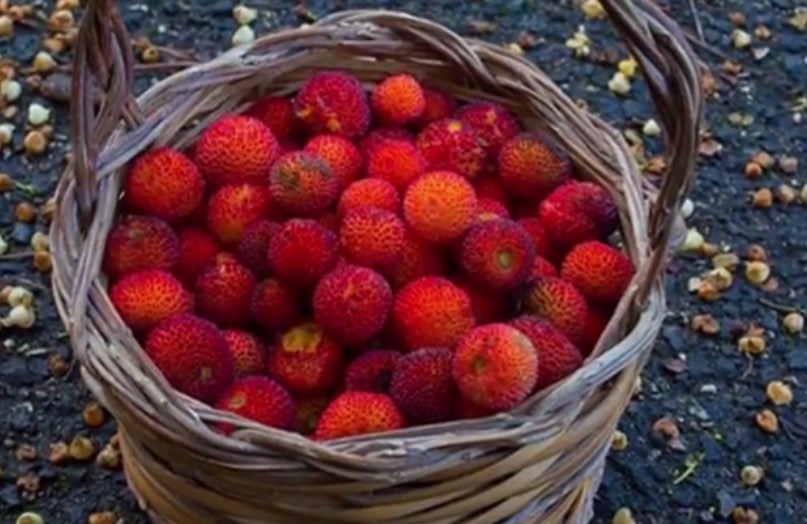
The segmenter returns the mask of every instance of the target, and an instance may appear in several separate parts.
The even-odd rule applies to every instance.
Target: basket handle
[[[678,245],[671,241],[674,229],[679,241],[682,225],[679,209],[693,179],[698,143],[699,127],[703,111],[699,64],[682,31],[652,0],[601,0],[610,20],[639,64],[666,135],[668,165],[650,211],[649,228],[651,253],[647,271],[637,295],[637,303],[643,303],[664,268],[671,252]],[[78,205],[83,220],[91,217],[97,189],[96,163],[99,151],[122,121],[127,126],[135,126],[143,120],[131,91],[134,69],[134,59],[126,30],[113,0],[88,0],[84,17],[79,31],[73,63],[71,106],[71,138],[74,155]],[[105,94],[97,108],[93,104],[93,83]]]

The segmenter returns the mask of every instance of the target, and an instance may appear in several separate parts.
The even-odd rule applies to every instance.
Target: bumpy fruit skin
[[[364,391],[382,393],[388,393],[392,378],[393,371],[402,354],[392,349],[376,349],[367,351],[359,355],[348,365],[345,375],[345,389],[349,391]]]
[[[474,404],[493,411],[504,411],[512,409],[529,396],[535,385],[538,375],[539,357],[533,344],[525,335],[513,327],[500,323],[495,323],[476,327],[464,336],[455,349],[452,373],[461,395]]]
[[[530,277],[531,278],[553,277],[558,276],[558,272],[555,266],[549,261],[539,256],[536,256],[531,272]]]
[[[269,95],[258,100],[244,113],[248,116],[256,118],[269,128],[279,142],[284,143],[295,142],[299,137],[301,133],[301,124],[294,112],[294,108],[292,100],[286,97]]]
[[[321,414],[318,424],[313,436],[317,440],[326,440],[395,430],[405,427],[405,418],[390,397],[385,394],[359,391],[348,391],[336,397]]]
[[[312,304],[314,320],[325,332],[343,344],[356,346],[369,341],[383,331],[389,316],[393,301],[393,293],[388,283],[381,274],[367,268],[346,264],[325,275],[318,283],[313,293]]]
[[[509,208],[509,197],[500,178],[494,174],[484,174],[474,179],[473,184],[479,199],[486,199],[498,201]]]
[[[273,278],[269,278],[258,283],[253,292],[250,302],[250,311],[253,321],[267,334],[272,335],[277,332],[288,328],[300,319],[302,312],[302,306],[299,295],[296,290]]]
[[[317,134],[333,134],[352,139],[364,134],[369,128],[371,121],[371,111],[367,95],[356,78],[343,72],[331,71],[325,71],[315,74],[302,86],[295,99],[295,112],[310,133]]]
[[[473,313],[477,324],[485,324],[499,321],[504,315],[509,305],[510,299],[509,295],[493,292],[485,289],[470,281],[467,277],[455,280],[456,285],[466,293],[470,299]]]
[[[407,227],[404,237],[400,254],[395,264],[386,271],[390,283],[396,288],[400,288],[406,284],[420,277],[431,275],[444,275],[446,268],[445,261],[441,252],[434,246],[422,240]]]
[[[221,187],[212,194],[208,202],[206,221],[209,231],[224,245],[230,247],[236,247],[247,226],[253,222],[266,216],[269,210],[269,194],[264,186],[249,184],[229,184]]]
[[[469,124],[475,131],[480,141],[490,154],[497,154],[504,143],[518,134],[520,129],[516,120],[508,110],[501,105],[496,103],[480,101],[467,104],[456,111],[455,117]]]
[[[554,190],[538,207],[538,215],[552,242],[558,246],[566,249],[585,241],[602,239],[613,233],[618,225],[618,210],[613,200],[606,190],[599,185],[589,182],[570,181]]]
[[[375,116],[382,125],[392,127],[406,125],[415,121],[421,117],[426,106],[425,94],[419,81],[414,77],[404,73],[389,76],[377,84],[370,97],[371,106]]]
[[[523,333],[532,343],[537,351],[538,359],[538,378],[535,384],[536,391],[544,388],[557,382],[577,370],[582,364],[583,359],[578,348],[572,343],[556,328],[548,321],[535,315],[523,315],[510,321],[509,325]]]
[[[271,239],[280,228],[278,223],[265,219],[259,219],[246,226],[237,245],[236,253],[239,260],[258,277],[264,277],[268,275],[269,269],[267,258],[268,245]]]
[[[423,348],[402,356],[395,365],[389,394],[410,424],[427,424],[447,421],[451,416],[458,397],[452,374],[453,362],[453,350],[446,348]]]
[[[474,224],[463,239],[461,249],[461,264],[466,273],[480,286],[493,291],[509,291],[524,283],[531,271],[535,257],[535,248],[526,232],[512,220],[499,218]]]
[[[395,331],[405,349],[410,350],[426,347],[454,347],[463,335],[473,328],[475,324],[470,298],[464,291],[446,278],[434,276],[426,276],[412,281],[399,290],[393,305],[393,323]]]
[[[204,402],[210,403],[216,400],[231,384],[235,377],[234,363],[223,335],[213,323],[191,314],[183,313],[169,317],[156,326],[147,336],[144,348],[147,354],[172,386],[179,391]]]
[[[216,256],[223,250],[214,237],[206,230],[196,226],[189,226],[177,231],[177,235],[179,242],[179,256],[172,273],[188,288],[193,287],[200,272],[207,266],[213,262]]]
[[[574,343],[579,343],[583,334],[584,324],[589,309],[584,297],[570,282],[558,277],[544,277],[532,280],[529,284],[523,298],[523,303],[526,310],[547,320],[551,323]]]
[[[268,252],[268,261],[270,269],[278,279],[299,287],[308,287],[313,285],[336,264],[338,256],[338,241],[336,235],[316,221],[309,219],[291,219],[284,223],[270,241]]]
[[[339,240],[342,253],[347,260],[358,265],[374,268],[389,268],[400,258],[406,228],[402,220],[389,211],[371,207],[365,206],[349,211],[342,219],[339,230]]]
[[[296,407],[294,429],[299,433],[303,435],[311,435],[315,430],[321,415],[330,402],[330,398],[326,396],[315,396],[296,399],[295,406]]]
[[[326,212],[339,196],[340,182],[326,162],[320,157],[311,152],[303,151],[293,151],[283,154],[273,165],[270,172],[268,188],[270,198],[272,202],[285,212],[300,217],[316,217]]]
[[[532,200],[542,198],[571,178],[571,165],[568,159],[554,147],[541,137],[531,133],[523,133],[509,139],[502,145],[497,158],[497,165],[500,176],[505,186],[514,198],[522,200]]]
[[[116,279],[133,272],[151,269],[170,270],[174,267],[179,258],[179,240],[169,225],[163,220],[151,217],[141,216],[131,216],[124,219],[112,228],[107,240],[102,267],[105,273],[112,279]]]
[[[368,206],[377,208],[388,211],[395,214],[399,214],[401,202],[399,194],[395,187],[389,182],[383,179],[365,178],[354,182],[348,186],[342,193],[337,208],[338,215],[342,217],[350,211],[359,207]]]
[[[424,87],[425,107],[418,121],[419,125],[424,126],[432,122],[449,118],[454,114],[456,107],[456,100],[447,92],[435,88]]]
[[[484,169],[487,153],[472,128],[466,123],[457,119],[450,118],[432,122],[422,129],[416,138],[416,145],[427,162],[429,170],[447,170],[455,172],[471,180],[481,174]]]
[[[589,310],[581,338],[578,347],[584,357],[589,357],[604,331],[611,317],[611,313],[604,312],[594,308],[589,308]]]
[[[295,418],[295,407],[291,395],[277,382],[263,376],[251,376],[237,379],[226,392],[217,400],[215,407],[220,410],[229,412],[270,427],[287,430],[292,428]],[[221,423],[216,426],[223,433],[229,435],[235,429],[233,425],[226,423]]]
[[[359,140],[359,149],[366,154],[379,144],[389,139],[403,140],[414,143],[415,137],[411,132],[404,128],[377,128],[370,131]]]
[[[486,198],[478,198],[477,214],[475,220],[476,223],[497,218],[509,218],[509,211],[505,205],[499,201]]]
[[[266,349],[261,341],[254,335],[246,331],[234,329],[226,329],[221,332],[227,342],[229,352],[232,356],[234,363],[236,376],[240,377],[248,375],[254,375],[263,373],[266,368]]]
[[[534,217],[524,217],[515,222],[525,230],[532,240],[535,247],[536,255],[542,257],[546,257],[552,253],[552,246],[547,231],[538,218]]]
[[[632,262],[626,255],[609,245],[598,241],[588,241],[573,247],[565,257],[561,266],[561,276],[576,286],[587,300],[594,304],[606,307],[613,307],[620,301],[635,273],[635,269]]]
[[[493,415],[495,411],[475,405],[470,401],[464,397],[460,396],[455,407],[453,417],[456,420],[474,419],[487,417]]]
[[[368,178],[376,178],[385,180],[391,183],[398,191],[403,192],[416,179],[427,170],[427,162],[415,145],[408,140],[389,138],[378,143],[371,149],[367,151],[367,165],[366,169]]]
[[[256,118],[243,115],[227,115],[208,126],[198,139],[195,146],[195,160],[202,174],[209,183],[214,185],[248,183],[261,184],[265,183],[270,167],[279,154],[279,146],[276,138],[270,129]]]
[[[174,276],[167,272],[160,270],[146,270],[128,274],[111,286],[109,293],[110,300],[123,321],[133,332],[138,333],[146,332],[165,319],[176,314],[189,312],[193,310],[193,297]]]
[[[335,135],[319,135],[309,140],[304,147],[304,151],[315,155],[327,164],[334,177],[338,180],[340,190],[346,187],[361,175],[364,165],[364,159],[357,146],[351,141],[343,137]]]
[[[268,355],[268,374],[277,380],[295,395],[317,395],[329,392],[337,385],[343,365],[343,351],[325,332],[312,322],[305,322],[295,326],[284,332]]]
[[[404,217],[408,226],[422,239],[435,244],[447,244],[459,240],[473,223],[477,213],[478,201],[472,185],[460,175],[449,171],[433,171],[423,175],[410,184],[404,196],[403,203]]]
[[[192,160],[181,152],[165,147],[157,147],[140,155],[134,159],[124,182],[123,204],[126,210],[132,213],[153,216],[173,224],[190,215],[203,201],[206,184],[199,170]]]
[[[212,265],[208,266],[200,273],[194,289],[198,314],[224,326],[240,326],[246,324],[250,317],[250,306],[252,295],[256,285],[256,277],[233,256],[226,253],[218,254]]]

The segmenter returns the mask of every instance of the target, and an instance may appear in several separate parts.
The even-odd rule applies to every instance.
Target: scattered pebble
[[[779,380],[768,382],[766,389],[766,396],[772,403],[778,406],[787,405],[791,404],[793,400],[793,394],[790,386]]]

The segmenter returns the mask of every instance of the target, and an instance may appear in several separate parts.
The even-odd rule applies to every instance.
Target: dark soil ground
[[[703,233],[709,243],[743,257],[750,244],[759,244],[769,253],[773,278],[763,288],[750,285],[739,269],[730,288],[717,301],[707,302],[688,292],[688,280],[712,266],[708,256],[682,254],[669,271],[669,317],[644,376],[642,390],[631,403],[620,427],[628,439],[627,449],[610,453],[605,480],[596,502],[596,523],[610,522],[619,507],[629,507],[640,523],[730,522],[735,506],[755,511],[759,522],[778,524],[807,523],[807,344],[802,336],[786,336],[781,324],[787,308],[807,309],[807,233],[807,207],[802,203],[785,204],[776,196],[770,209],[752,207],[750,193],[787,184],[800,190],[807,179],[807,129],[803,113],[807,108],[807,34],[787,22],[794,14],[794,0],[762,0],[754,2],[696,1],[708,48],[699,49],[714,70],[718,93],[710,97],[708,122],[714,142],[704,143],[692,199],[695,211],[688,223]],[[49,463],[51,445],[85,435],[99,451],[116,431],[112,419],[92,430],[81,415],[91,400],[74,372],[65,379],[54,378],[61,357],[70,359],[66,336],[50,299],[49,278],[33,270],[29,244],[34,231],[48,228],[43,218],[30,225],[15,220],[14,206],[22,201],[41,207],[52,194],[63,165],[68,120],[66,106],[54,96],[45,97],[26,84],[17,115],[4,120],[18,125],[13,143],[2,150],[0,170],[14,178],[15,186],[0,195],[0,232],[11,249],[0,258],[0,284],[22,285],[35,293],[37,323],[29,330],[3,329],[0,360],[0,523],[12,523],[22,511],[37,511],[47,523],[81,524],[94,512],[110,511],[127,524],[146,523],[127,491],[121,472],[100,467],[92,460],[56,465]],[[606,84],[616,68],[613,57],[625,57],[606,21],[585,21],[582,12],[568,2],[506,1],[424,2],[383,0],[382,5],[429,16],[465,33],[475,30],[494,42],[533,44],[527,51],[563,88],[618,127],[637,129],[654,114],[640,81],[624,99],[608,91]],[[235,27],[231,14],[233,2],[208,0],[120,2],[131,34],[174,49],[194,50],[204,58],[228,46]],[[48,153],[34,158],[21,151],[26,111],[32,101],[52,108],[54,129]],[[0,39],[1,56],[28,67],[39,48],[43,23],[32,16],[30,24],[18,24],[13,38]],[[259,35],[304,21],[287,1],[254,0],[249,4],[264,13],[254,25]],[[800,162],[794,172],[774,165],[755,180],[743,175],[750,156],[763,149],[775,157],[794,157]],[[575,59],[564,43],[583,22],[595,53],[604,55],[604,63]],[[751,323],[762,328],[768,346],[761,356],[746,357],[737,350],[737,337]],[[753,35],[752,47],[740,50],[731,46],[732,10],[745,15],[744,30]],[[766,385],[775,379],[790,385],[794,396],[791,405],[775,406],[766,397]],[[709,313],[721,326],[718,334],[704,337],[689,327],[692,316]],[[374,2],[309,2],[305,8],[315,16],[341,8],[368,6]],[[766,434],[755,422],[756,413],[767,408],[778,414],[779,431]],[[765,477],[755,487],[743,487],[739,471],[747,464],[762,467]],[[677,426],[681,438],[668,440],[659,434],[657,421],[665,417]],[[676,18],[694,29],[686,1],[671,3]],[[661,141],[647,138],[648,155],[661,153]],[[38,10],[49,14],[54,2],[35,2]],[[149,84],[148,75],[139,76],[138,90]],[[56,58],[67,64],[68,53]],[[769,40],[759,29],[770,29]]]

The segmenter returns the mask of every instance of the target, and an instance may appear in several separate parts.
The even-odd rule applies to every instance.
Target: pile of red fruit
[[[606,189],[575,179],[570,159],[540,136],[526,131],[503,105],[482,101],[463,104],[405,74],[391,75],[367,92],[357,79],[341,71],[315,74],[293,98],[270,96],[256,102],[245,114],[224,116],[204,130],[190,152],[161,147],[146,152],[134,160],[124,181],[121,208],[125,214],[108,236],[103,268],[111,283],[109,295],[122,320],[137,335],[148,355],[177,391],[262,424],[328,439],[492,414],[512,409],[533,393],[576,371],[594,345],[635,272],[629,258],[605,242],[618,226],[618,210]],[[216,428],[226,433],[233,428],[220,424]]]

